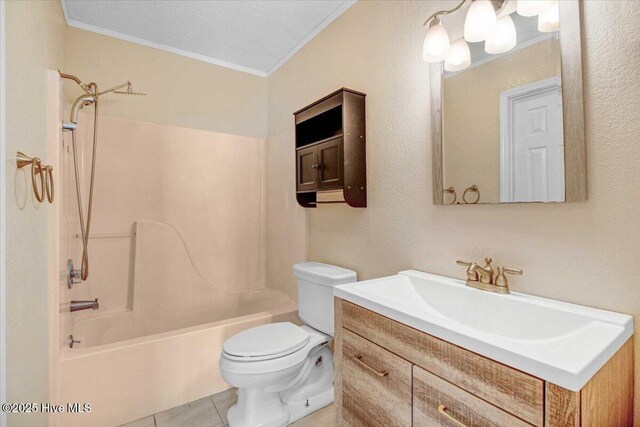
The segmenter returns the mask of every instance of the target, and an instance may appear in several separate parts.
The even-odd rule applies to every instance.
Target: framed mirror
[[[499,36],[476,42],[467,42],[468,29],[450,29],[453,34],[445,60],[433,63],[431,67],[431,118],[433,149],[433,200],[435,204],[468,204],[583,201],[587,199],[579,1],[572,0],[552,1],[556,8],[556,18],[551,18],[551,23],[543,20],[541,15],[523,16],[518,8],[518,0],[494,0],[489,2],[496,12],[496,33],[503,31]],[[424,25],[429,27],[424,47],[426,60],[431,27],[443,26],[438,15],[434,14]],[[476,1],[467,0],[459,4],[458,10],[471,9]]]

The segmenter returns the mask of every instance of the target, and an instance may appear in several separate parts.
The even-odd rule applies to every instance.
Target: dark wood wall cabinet
[[[353,207],[367,207],[366,172],[366,137],[365,114],[365,94],[346,88],[342,88],[294,113],[295,120],[296,180],[297,202],[304,207],[316,207],[318,203],[345,203]]]

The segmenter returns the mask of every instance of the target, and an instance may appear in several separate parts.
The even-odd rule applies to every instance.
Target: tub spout
[[[70,306],[70,311],[72,312],[89,309],[97,310],[99,307],[98,298],[97,298],[93,301],[71,301]]]

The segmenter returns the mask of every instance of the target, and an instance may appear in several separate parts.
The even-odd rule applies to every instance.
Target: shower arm
[[[77,77],[73,75],[64,73],[59,70],[58,71],[61,78],[62,78],[71,80],[75,82],[89,95],[94,95],[94,93],[89,89],[93,86],[90,84],[88,85],[84,83]]]

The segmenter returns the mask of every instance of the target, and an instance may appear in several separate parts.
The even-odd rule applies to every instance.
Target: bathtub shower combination
[[[59,216],[59,304],[56,394],[60,402],[91,403],[91,413],[59,415],[58,426],[115,426],[225,390],[229,387],[220,376],[218,366],[224,340],[250,327],[277,321],[299,322],[293,297],[266,285],[265,240],[262,193],[264,141],[259,139],[97,115],[101,97],[109,92],[135,95],[129,82],[100,93],[95,83],[84,84],[72,75],[59,74],[78,83],[84,92],[75,102],[60,100],[56,116],[62,118],[64,131],[59,137],[61,205]],[[113,99],[109,102],[126,102],[132,98]],[[49,81],[61,86],[60,78]]]

